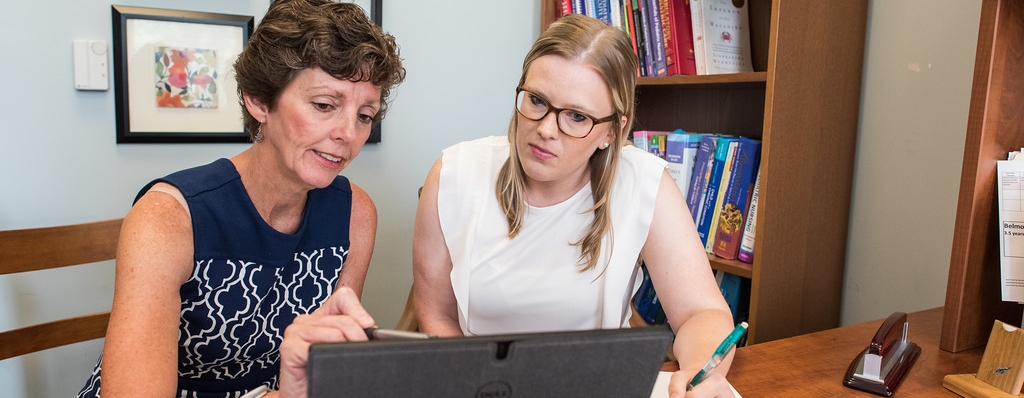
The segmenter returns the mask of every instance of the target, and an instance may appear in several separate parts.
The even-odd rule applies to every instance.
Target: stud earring
[[[611,145],[607,142],[606,142],[602,144],[601,149],[606,149]]]

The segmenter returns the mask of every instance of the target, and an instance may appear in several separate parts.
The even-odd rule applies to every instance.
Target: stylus
[[[707,375],[711,371],[720,364],[725,357],[735,346],[746,331],[748,326],[747,322],[740,322],[718,347],[710,359],[705,364],[701,370],[697,373],[689,383],[687,387],[687,392],[700,383]]]
[[[369,340],[375,340],[404,339],[426,339],[433,338],[436,337],[428,334],[415,332],[371,327],[364,329]]]

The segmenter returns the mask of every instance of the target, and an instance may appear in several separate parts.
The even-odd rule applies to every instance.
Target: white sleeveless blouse
[[[653,216],[655,199],[666,161],[632,146],[623,147],[610,201],[614,240],[613,251],[606,236],[597,266],[586,272],[579,272],[580,247],[572,245],[583,237],[593,217],[587,210],[593,205],[590,183],[563,203],[545,207],[528,206],[522,229],[516,238],[508,239],[508,226],[494,193],[497,174],[509,153],[508,138],[495,136],[460,143],[443,150],[438,199],[440,225],[453,263],[451,279],[458,306],[461,328],[466,335],[477,335],[628,327],[629,301],[639,285],[637,258],[648,234]]]

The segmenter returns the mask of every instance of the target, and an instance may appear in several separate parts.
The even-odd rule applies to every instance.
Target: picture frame
[[[382,28],[382,0],[353,0],[351,2],[356,4],[363,8],[368,13],[372,21]],[[382,123],[378,123],[373,126],[371,133],[366,142],[369,143],[380,143],[382,138],[381,127]]]
[[[113,66],[116,116],[116,143],[248,143],[250,139],[243,126],[241,108],[232,69],[234,61],[245,46],[253,30],[254,18],[249,16],[117,5],[112,5],[113,40],[114,60]]]

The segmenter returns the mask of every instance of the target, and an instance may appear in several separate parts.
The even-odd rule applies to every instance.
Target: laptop
[[[406,340],[379,340],[360,342],[312,344],[308,364],[308,393],[311,398],[412,397],[518,398],[559,397],[618,398],[649,398],[674,336],[666,325],[625,329],[613,329]]]

